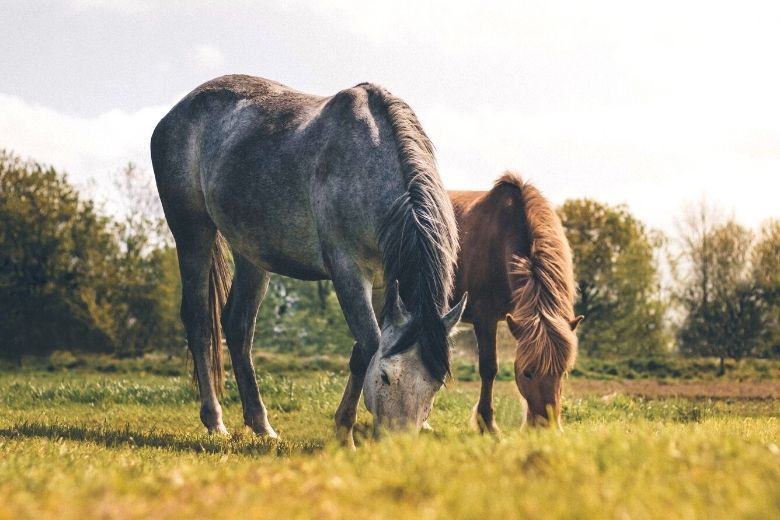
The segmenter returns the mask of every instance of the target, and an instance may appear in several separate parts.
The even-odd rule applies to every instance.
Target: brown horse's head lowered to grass
[[[533,185],[523,182],[515,175],[505,174],[496,182],[516,185],[520,190],[525,211],[530,249],[529,256],[514,255],[510,273],[510,282],[513,286],[512,298],[514,310],[505,317],[510,330],[517,342],[515,365],[515,378],[519,389],[528,404],[527,419],[530,425],[546,425],[553,421],[560,427],[561,400],[561,378],[572,367],[576,358],[577,338],[574,331],[583,316],[574,317],[573,305],[576,293],[573,272],[571,251],[560,220],[552,206]]]

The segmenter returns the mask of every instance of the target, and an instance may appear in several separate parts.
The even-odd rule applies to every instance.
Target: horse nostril
[[[382,371],[381,374],[381,379],[384,384],[389,385],[390,383],[389,378],[386,372]]]

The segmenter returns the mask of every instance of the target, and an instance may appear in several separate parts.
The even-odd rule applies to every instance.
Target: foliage
[[[115,267],[111,281],[117,292],[112,311],[115,321],[115,352],[121,356],[136,356],[155,348],[165,350],[175,349],[185,344],[183,329],[178,316],[181,296],[181,290],[176,253],[162,213],[162,209],[150,178],[145,176],[134,164],[128,164],[118,175],[115,181],[123,210],[122,218],[113,223],[112,230],[118,245],[118,250],[113,262]]]
[[[140,357],[152,351],[181,352],[186,340],[179,318],[180,284],[176,253],[150,176],[130,163],[115,175],[114,216],[110,218],[76,191],[63,173],[4,151],[0,153],[0,337],[0,358],[20,360],[24,356],[79,350],[110,352],[119,357]],[[559,210],[572,250],[579,294],[574,309],[587,317],[579,329],[581,352],[588,358],[657,357],[670,351],[670,321],[681,323],[675,332],[680,352],[693,356],[719,356],[724,370],[726,357],[780,356],[780,220],[766,222],[754,243],[752,233],[733,222],[716,222],[706,212],[690,215],[683,230],[681,253],[672,263],[677,283],[673,300],[678,306],[669,312],[670,297],[661,291],[657,253],[666,242],[661,234],[648,229],[623,206],[610,206],[587,199],[568,200]],[[274,275],[258,316],[255,344],[268,352],[293,352],[299,355],[334,354],[348,356],[354,343],[330,281],[306,282]]]
[[[41,354],[56,350],[88,350],[111,351],[121,355],[136,355],[159,345],[183,345],[177,313],[179,293],[175,252],[162,233],[162,219],[150,210],[150,203],[139,194],[151,192],[140,181],[140,173],[131,164],[122,172],[120,193],[125,194],[126,215],[118,222],[100,215],[92,202],[83,200],[65,176],[53,169],[34,162],[25,162],[8,152],[0,152],[0,314],[0,334],[4,338],[0,356],[20,360],[23,355]]]
[[[773,219],[765,222],[760,231],[759,236],[751,252],[752,278],[755,285],[766,305],[766,312],[764,322],[763,344],[759,354],[769,356],[780,357],[780,220]]]
[[[267,294],[258,314],[255,342],[259,347],[282,352],[295,352],[299,354],[326,353],[340,353],[349,355],[354,341],[345,321],[331,281],[304,281],[273,275],[269,287]]]
[[[657,265],[654,254],[662,241],[661,235],[646,230],[643,224],[634,218],[624,206],[610,206],[588,199],[567,200],[559,211],[573,254],[576,281],[579,293],[575,306],[576,314],[583,314],[587,318],[579,327],[580,349],[589,356],[600,356],[618,353],[623,355],[634,354],[648,355],[662,351],[667,342],[663,324],[665,305],[661,298]]]
[[[680,352],[689,355],[714,355],[721,359],[720,374],[725,370],[725,357],[736,359],[757,353],[761,346],[766,317],[766,304],[759,286],[755,282],[748,267],[753,238],[752,233],[732,220],[718,223],[711,209],[701,203],[688,217],[681,228],[682,256],[681,268],[683,280],[680,285],[678,299],[685,312],[685,319],[678,332]]]
[[[110,310],[113,288],[107,283],[113,268],[109,259],[116,254],[116,245],[107,229],[108,220],[97,214],[92,203],[80,200],[74,188],[55,170],[36,163],[22,161],[11,153],[0,151],[0,334],[3,338],[0,356],[18,358],[23,354],[41,353],[57,348],[61,349],[82,348],[104,350],[111,349],[114,318]]]

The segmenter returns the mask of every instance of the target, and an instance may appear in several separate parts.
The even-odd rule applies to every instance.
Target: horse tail
[[[224,388],[224,371],[222,349],[222,338],[221,315],[226,303],[230,287],[230,270],[227,255],[228,246],[222,234],[218,233],[212,250],[212,263],[209,274],[209,311],[212,319],[211,330],[211,339],[209,349],[210,364],[209,369],[211,377],[218,395],[222,395]]]

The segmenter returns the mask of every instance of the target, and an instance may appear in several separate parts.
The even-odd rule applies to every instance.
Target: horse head
[[[394,302],[382,321],[379,349],[370,361],[364,383],[365,404],[374,417],[375,432],[384,427],[391,430],[414,429],[419,432],[431,411],[434,396],[444,383],[443,379],[433,376],[423,361],[420,340],[423,327],[442,327],[447,335],[460,319],[466,304],[465,294],[458,304],[441,317],[436,317],[437,323],[427,322],[407,311],[399,293],[397,282],[390,286],[391,295],[388,300]]]

